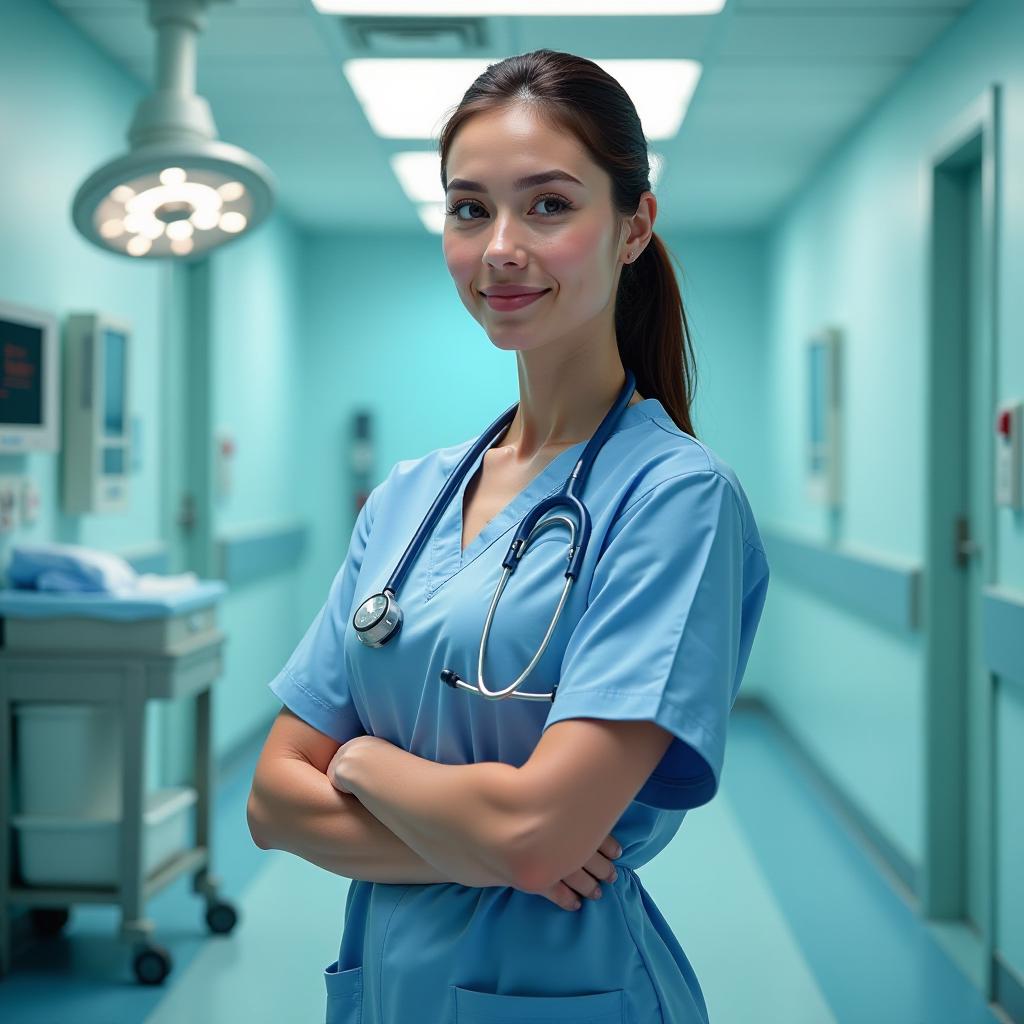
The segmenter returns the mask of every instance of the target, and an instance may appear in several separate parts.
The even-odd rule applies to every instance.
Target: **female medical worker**
[[[291,850],[351,877],[338,958],[324,969],[328,1024],[696,1024],[708,1021],[705,1001],[688,959],[635,872],[670,842],[688,809],[709,802],[719,786],[727,724],[765,599],[769,572],[752,511],[733,470],[692,435],[686,322],[667,252],[655,234],[645,138],[632,101],[616,81],[589,60],[543,49],[493,64],[471,85],[440,137],[441,173],[448,204],[442,250],[461,300],[497,348],[516,351],[520,403],[506,432],[475,459],[396,590],[403,617],[398,634],[376,648],[355,635],[356,610],[384,588],[431,505],[476,438],[395,465],[365,503],[326,602],[271,688],[284,704],[254,777],[249,824],[261,845]],[[561,486],[622,389],[626,368],[636,375],[636,391],[601,448],[581,494],[593,522],[589,546],[550,643],[521,691],[558,691],[554,700],[492,699],[441,682],[445,668],[475,686],[480,637],[509,542],[526,512]],[[537,651],[562,592],[569,533],[560,527],[542,531],[529,546],[496,609],[483,674],[492,691],[517,678]],[[494,301],[492,294],[510,290],[542,292],[530,304]],[[573,912],[570,897],[590,897],[600,881],[604,892]],[[707,885],[713,880],[681,877],[678,885]],[[623,848],[613,877],[614,839]]]

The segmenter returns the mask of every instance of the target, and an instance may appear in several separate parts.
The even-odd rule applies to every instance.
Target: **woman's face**
[[[446,206],[455,211],[446,215],[442,241],[445,259],[464,305],[500,349],[522,350],[538,348],[553,338],[578,337],[581,342],[614,333],[614,299],[626,247],[628,225],[611,207],[611,179],[592,161],[573,136],[550,128],[525,107],[515,106],[474,116],[461,127],[448,153]],[[483,293],[498,284],[523,286],[524,290],[548,289],[545,295],[522,308],[510,310],[493,308]],[[516,189],[516,179],[558,170],[578,180],[551,180]]]

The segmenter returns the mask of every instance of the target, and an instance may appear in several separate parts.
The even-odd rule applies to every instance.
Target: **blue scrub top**
[[[340,743],[364,733],[382,737],[424,759],[449,764],[497,761],[522,766],[549,724],[571,718],[655,721],[675,736],[665,756],[611,831],[623,846],[616,883],[602,883],[605,897],[573,913],[511,887],[474,888],[455,883],[404,885],[351,881],[339,955],[323,972],[327,991],[327,1024],[515,1024],[540,1021],[598,1024],[697,1024],[708,1020],[700,986],[681,947],[636,874],[676,833],[688,809],[710,801],[721,778],[728,715],[737,694],[766,597],[769,568],[748,500],[733,470],[702,443],[678,428],[657,398],[630,405],[597,457],[583,493],[594,525],[588,552],[546,652],[521,689],[541,693],[559,682],[556,701],[491,700],[443,685],[439,673],[446,667],[473,683],[482,628],[514,529],[533,504],[560,488],[586,443],[561,452],[461,551],[463,495],[483,456],[479,456],[396,595],[405,617],[398,635],[379,650],[360,644],[350,623],[358,604],[381,590],[435,497],[474,439],[398,463],[370,495],[356,520],[348,552],[324,605],[270,688],[295,714]],[[518,677],[540,645],[563,587],[568,532],[556,527],[540,534],[528,549],[498,604],[488,646],[484,678],[493,689]]]

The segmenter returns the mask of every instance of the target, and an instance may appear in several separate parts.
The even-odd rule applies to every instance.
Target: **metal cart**
[[[160,596],[128,600],[92,594],[52,594],[13,590],[0,591],[0,778],[7,776],[0,785],[0,976],[9,972],[11,959],[11,906],[28,906],[34,931],[53,935],[65,925],[72,903],[118,903],[122,909],[121,938],[134,941],[133,971],[142,984],[161,984],[172,968],[170,952],[152,941],[153,923],[142,916],[145,901],[184,872],[193,872],[193,891],[206,898],[205,921],[212,933],[231,933],[238,919],[235,907],[217,897],[219,882],[212,874],[211,817],[213,766],[211,755],[211,686],[222,672],[221,651],[225,639],[216,626],[216,604],[227,589],[221,581],[202,581],[194,588]],[[76,704],[106,703],[119,717],[122,745],[122,810],[120,824],[120,870],[117,885],[102,888],[26,885],[21,878],[12,825],[13,707],[17,702]],[[195,846],[180,852],[144,877],[143,854],[146,749],[146,700],[196,697],[195,791]]]

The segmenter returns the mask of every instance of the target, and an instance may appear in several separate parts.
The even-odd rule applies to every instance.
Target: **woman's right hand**
[[[586,863],[549,889],[538,893],[561,908],[572,911],[576,909],[574,905],[578,899],[587,898],[597,899],[601,881],[613,881],[618,874],[612,860],[619,845],[610,834]]]

